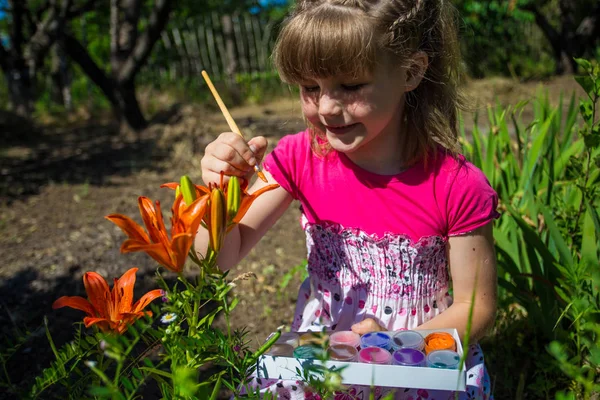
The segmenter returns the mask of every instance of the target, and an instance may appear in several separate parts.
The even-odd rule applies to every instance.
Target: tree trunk
[[[546,18],[536,7],[532,6],[533,7],[528,9],[534,14],[536,23],[545,35],[551,46],[556,64],[556,74],[561,75],[567,73],[573,73],[573,65],[571,64],[572,56],[571,49],[566,44],[566,40],[550,23]]]
[[[65,107],[65,109],[70,111],[72,108],[71,85],[71,80],[69,63],[66,55],[64,51],[64,47],[58,40],[53,47],[51,54],[51,74],[50,72],[52,83],[51,94],[53,101]]]
[[[559,0],[560,11],[559,26],[555,28],[534,4],[525,5],[524,9],[534,14],[536,23],[542,31],[551,45],[557,67],[556,74],[562,74],[567,73],[572,74],[578,69],[573,57],[583,57],[590,56],[596,48],[600,34],[600,2],[598,2],[590,9],[585,10],[585,17],[581,20],[579,15],[583,10],[576,0]]]
[[[33,91],[31,87],[31,80],[28,74],[28,70],[24,68],[19,71],[18,69],[12,69],[5,71],[5,75],[12,111],[17,114],[24,117],[29,117],[33,108]]]
[[[235,77],[237,70],[237,60],[235,48],[232,18],[230,14],[226,14],[221,17],[222,28],[225,40],[226,54],[226,60],[225,71],[227,79],[227,84],[232,100],[233,105],[239,105],[241,102],[241,96]]]
[[[115,88],[116,96],[119,104],[118,108],[122,118],[127,124],[131,128],[136,131],[140,131],[146,128],[148,124],[139,106],[139,103],[136,94],[135,84],[132,82],[128,82]]]
[[[95,64],[84,47],[71,35],[65,33],[64,38],[65,51],[71,59],[77,63],[92,82],[94,82],[110,102],[116,118],[127,123],[132,129],[137,131],[143,129],[147,126],[147,122],[144,117],[139,106],[135,92],[135,85],[133,80],[128,80],[120,84],[107,76],[104,71]]]

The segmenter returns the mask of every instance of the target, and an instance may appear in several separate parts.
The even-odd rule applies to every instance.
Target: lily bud
[[[190,178],[186,175],[181,177],[180,184],[178,188],[183,196],[184,201],[186,204],[188,206],[193,203],[196,198],[196,192],[195,187],[192,182]]]
[[[210,246],[215,253],[219,252],[225,236],[227,225],[227,214],[224,194],[220,189],[216,188],[212,190],[210,197],[210,215],[209,234]]]
[[[241,204],[241,189],[240,185],[239,178],[235,176],[231,176],[228,183],[227,194],[227,207],[228,225],[234,219],[237,214]]]

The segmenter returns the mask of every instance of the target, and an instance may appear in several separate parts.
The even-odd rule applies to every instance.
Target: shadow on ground
[[[123,134],[117,122],[111,121],[101,122],[97,121],[73,124],[55,124],[38,128],[26,120],[3,112],[0,117],[0,202],[11,202],[17,199],[21,200],[32,195],[38,194],[40,188],[49,183],[86,184],[99,186],[108,184],[105,179],[109,176],[127,176],[140,170],[150,168],[156,170],[159,162],[167,156],[168,150],[159,148],[156,144],[158,130],[152,128],[137,134]],[[155,124],[172,123],[177,120],[178,107],[174,106],[158,115],[151,122]]]

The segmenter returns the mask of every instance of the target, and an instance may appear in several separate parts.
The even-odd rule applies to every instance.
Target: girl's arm
[[[259,241],[273,224],[281,217],[294,198],[286,191],[280,187],[273,190],[265,192],[254,201],[241,221],[226,236],[217,260],[217,263],[222,270],[227,270],[239,263]],[[202,258],[206,251],[209,242],[207,230],[201,226],[196,236],[195,243],[195,250]],[[254,185],[249,190],[250,194],[265,186],[276,182],[267,171],[263,171],[269,183],[257,179]]]
[[[226,270],[237,264],[258,242],[267,231],[283,214],[293,199],[291,195],[280,187],[262,194],[254,201],[241,221],[227,234],[217,259],[217,263],[221,269]],[[254,174],[253,166],[261,162],[267,147],[267,140],[263,137],[255,137],[246,142],[243,138],[232,132],[224,132],[206,147],[201,163],[203,181],[207,184],[211,182],[218,183],[221,179],[221,173],[225,174],[225,180],[230,176],[234,175],[248,179]],[[195,239],[195,251],[202,257],[206,252],[209,242],[207,229],[200,227]],[[264,171],[268,184],[258,179],[249,190],[250,194],[265,186],[277,183],[268,172]]]
[[[470,341],[476,341],[485,336],[489,329],[493,327],[496,315],[497,285],[496,261],[493,237],[493,222],[490,223],[465,235],[450,237],[448,241],[448,256],[453,288],[453,294],[454,302],[449,308],[431,320],[419,326],[418,329],[456,328],[461,338],[465,335],[469,313],[472,302],[472,295],[475,290],[472,322],[470,336]]]

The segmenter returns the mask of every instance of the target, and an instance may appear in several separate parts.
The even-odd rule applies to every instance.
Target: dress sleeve
[[[263,167],[270,173],[280,186],[290,193],[295,200],[299,200],[299,187],[301,187],[304,168],[306,161],[307,151],[310,151],[310,144],[307,131],[283,137],[277,144],[271,153],[268,154],[264,160]]]
[[[449,190],[447,200],[447,206],[448,236],[455,236],[465,234],[485,225],[491,221],[499,217],[497,210],[498,200],[497,194],[491,186],[484,173],[472,164],[462,158],[453,177],[449,183]]]

